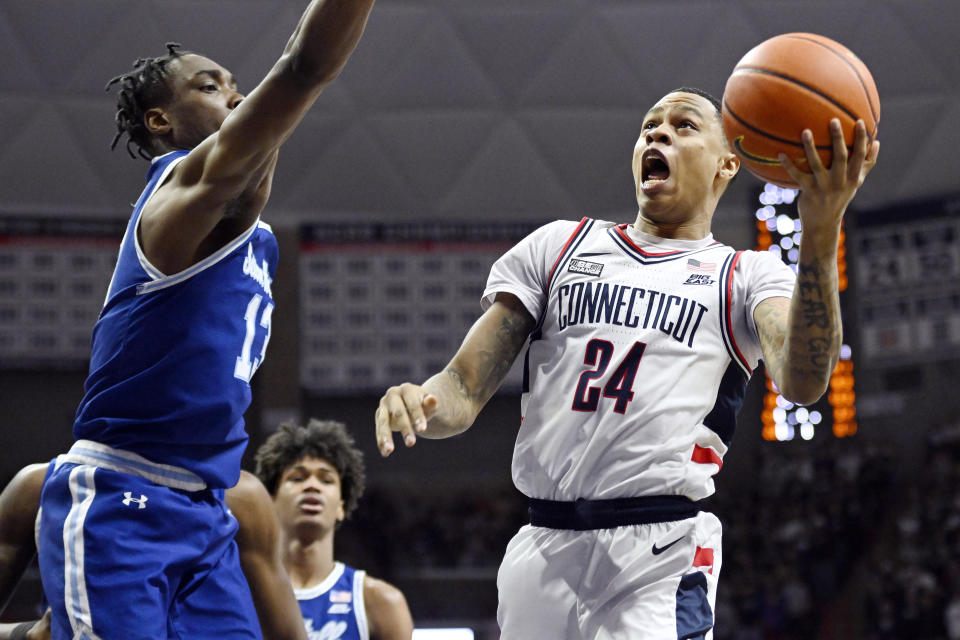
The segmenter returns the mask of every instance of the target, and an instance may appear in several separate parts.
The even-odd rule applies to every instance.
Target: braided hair
[[[111,144],[113,150],[124,134],[128,136],[126,147],[132,159],[138,156],[149,161],[156,153],[152,136],[144,123],[144,115],[147,110],[167,103],[173,95],[166,78],[168,72],[167,68],[170,62],[188,53],[187,51],[177,51],[182,46],[178,43],[166,42],[167,55],[154,58],[139,58],[133,64],[133,70],[112,78],[105,87],[105,91],[109,91],[113,85],[119,84],[120,88],[117,97],[117,112],[115,118],[117,132]],[[137,146],[135,155],[132,145]]]

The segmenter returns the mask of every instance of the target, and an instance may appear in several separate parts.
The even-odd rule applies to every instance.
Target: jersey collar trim
[[[607,232],[614,242],[631,257],[643,264],[650,264],[664,262],[687,256],[710,249],[722,246],[718,241],[712,241],[704,246],[698,246],[687,249],[680,249],[658,252],[645,250],[636,244],[626,232],[627,224],[622,224],[610,228]]]
[[[249,240],[257,229],[261,227],[259,217],[254,223],[232,241],[203,260],[175,274],[154,279],[150,282],[139,285],[136,291],[138,295],[165,288],[179,283],[208,268],[221,260]],[[142,253],[136,232],[133,236],[139,257]],[[147,260],[144,254],[140,264]]]
[[[345,570],[345,565],[340,562],[335,562],[334,568],[323,581],[314,586],[301,589],[294,589],[294,594],[298,600],[308,600],[321,596],[333,587],[343,574]]]

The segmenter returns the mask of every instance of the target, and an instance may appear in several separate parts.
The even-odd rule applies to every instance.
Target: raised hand
[[[816,149],[812,132],[808,129],[803,131],[801,138],[810,173],[801,170],[784,154],[780,154],[779,159],[783,167],[797,183],[801,192],[798,208],[805,236],[822,228],[837,229],[848,205],[876,163],[879,150],[879,141],[869,142],[864,121],[858,120],[855,126],[852,153],[848,151],[839,119],[832,119],[829,126],[832,140],[832,159],[830,167],[825,167]]]

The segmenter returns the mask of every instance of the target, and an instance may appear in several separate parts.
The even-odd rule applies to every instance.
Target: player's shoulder
[[[790,271],[790,267],[784,263],[780,256],[769,251],[745,250],[736,252],[739,254],[737,266],[738,270],[743,271],[755,271],[761,273],[781,272]]]
[[[618,223],[584,217],[576,220],[562,219],[549,222],[541,226],[533,232],[530,236],[551,241],[565,243],[574,235],[590,230],[604,230],[616,225]]]
[[[391,638],[410,638],[413,631],[413,625],[412,616],[403,593],[395,586],[385,581],[365,575],[363,588],[364,600],[364,606],[367,616],[371,636],[382,637],[389,633]]]
[[[364,598],[367,607],[392,607],[401,605],[406,606],[406,599],[402,592],[399,588],[384,580],[373,577],[368,574],[364,574],[363,583]]]
[[[38,495],[41,491],[50,463],[34,463],[26,466],[20,469],[11,480],[7,487],[19,494],[27,492]]]

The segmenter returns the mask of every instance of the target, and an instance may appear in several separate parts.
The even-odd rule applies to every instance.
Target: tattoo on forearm
[[[503,316],[495,337],[495,344],[491,345],[491,349],[480,352],[481,363],[477,370],[483,373],[480,378],[480,386],[476,391],[476,400],[485,401],[494,393],[508,373],[517,355],[529,336],[530,324],[526,317],[519,314],[508,314]]]
[[[805,299],[801,297],[802,315],[804,323],[807,328],[829,329],[831,325],[827,307],[824,303],[812,300]]]
[[[444,369],[443,373],[452,384],[439,387],[456,398],[441,398],[439,404],[441,414],[439,422],[448,425],[463,425],[469,422],[467,409],[468,403],[462,402],[471,398],[471,390],[462,373],[453,367],[448,366]],[[441,393],[438,389],[433,393]]]
[[[815,260],[803,262],[799,265],[795,305],[790,320],[789,368],[792,375],[821,377],[829,374],[839,346],[841,330],[836,275],[830,266]]]
[[[434,423],[449,425],[458,433],[472,422],[471,408],[482,406],[492,396],[510,370],[514,360],[526,341],[532,326],[532,321],[524,314],[507,313],[501,317],[499,326],[490,335],[489,327],[485,329],[488,333],[481,346],[472,348],[469,355],[473,361],[467,374],[458,369],[455,361],[446,367],[440,376],[444,380],[430,390],[441,396],[439,404],[441,414]]]
[[[444,371],[454,384],[454,389],[458,394],[464,398],[469,398],[471,394],[470,389],[462,373],[454,368],[448,366]]]

